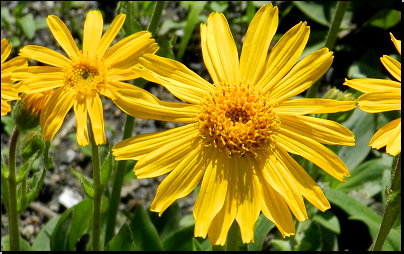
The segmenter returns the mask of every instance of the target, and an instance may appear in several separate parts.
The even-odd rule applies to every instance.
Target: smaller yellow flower
[[[16,57],[6,62],[5,61],[11,53],[12,45],[8,43],[7,39],[3,38],[1,42],[1,116],[5,115],[11,111],[11,106],[6,102],[16,100],[21,100],[17,92],[12,91],[11,77],[11,73],[16,69],[20,67],[26,67],[27,63],[26,58],[20,57]]]
[[[367,78],[350,80],[346,79],[344,84],[360,91],[365,93],[359,97],[357,101],[361,110],[370,113],[377,113],[396,110],[401,110],[401,63],[394,59],[386,55],[380,58],[382,63],[389,72],[397,81]],[[390,122],[376,132],[368,144],[373,148],[378,149],[382,147],[386,146],[386,153],[395,156],[401,152],[401,118],[399,118]],[[391,39],[400,55],[401,55],[401,40],[397,40],[390,32]]]

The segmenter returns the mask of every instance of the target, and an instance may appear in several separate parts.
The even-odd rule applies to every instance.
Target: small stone
[[[51,184],[54,186],[59,182],[60,178],[60,176],[56,174],[52,174],[52,175],[50,179]]]
[[[69,208],[77,204],[83,199],[80,195],[80,194],[76,192],[69,188],[65,187],[62,193],[58,198],[59,203],[63,205],[67,208]]]
[[[34,226],[32,225],[28,225],[26,226],[21,230],[21,234],[27,238],[28,240],[31,237],[35,230]]]
[[[33,215],[31,219],[33,225],[34,224],[38,224],[40,221],[39,217],[35,215]]]

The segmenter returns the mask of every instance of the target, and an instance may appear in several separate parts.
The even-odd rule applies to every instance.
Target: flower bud
[[[48,92],[44,92],[46,93],[42,93],[26,94],[22,95],[21,100],[16,102],[12,112],[12,116],[16,125],[17,125],[20,131],[24,131],[27,130],[32,129],[38,126],[40,117],[40,113],[44,104],[44,100]]]

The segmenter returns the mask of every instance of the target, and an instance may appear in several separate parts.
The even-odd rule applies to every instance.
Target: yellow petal
[[[213,146],[207,147],[201,142],[200,145],[197,149],[193,149],[181,162],[163,181],[159,186],[157,190],[156,196],[150,207],[151,211],[158,212],[160,216],[168,206],[176,200],[189,194],[198,184],[202,178],[210,161],[214,149]]]
[[[56,133],[59,129],[62,124],[65,117],[68,112],[74,104],[75,100],[75,91],[68,87],[64,86],[57,89],[52,95],[49,99],[48,103],[46,103],[44,107],[47,110],[40,112],[45,114],[45,118],[41,126],[43,133],[44,139],[47,141],[51,141]]]
[[[86,99],[78,99],[74,104],[74,110],[76,118],[77,128],[76,136],[78,144],[81,146],[85,146],[89,144],[88,130],[87,125],[87,112]]]
[[[124,82],[116,81],[109,80],[107,84],[104,85],[103,89],[102,89],[98,92],[102,95],[107,97],[111,99],[111,100],[116,98],[116,89],[126,89],[135,90],[144,91],[144,90],[138,87]],[[128,70],[132,71],[130,69],[126,69],[126,71]],[[121,72],[117,71],[120,73],[124,73],[125,72]],[[118,70],[120,69],[115,69]]]
[[[290,174],[296,185],[300,193],[311,203],[315,206],[322,211],[324,211],[330,208],[330,204],[324,195],[321,189],[317,184],[297,162],[283,149],[278,147],[278,149],[274,150],[274,154],[283,165],[284,163],[284,168],[288,174]]]
[[[109,69],[107,72],[107,76],[109,81],[123,81],[135,79],[140,77],[139,75],[135,73],[130,69]]]
[[[214,71],[216,74],[219,83],[227,83],[233,85],[239,84],[239,72],[238,68],[239,62],[237,49],[225,16],[221,13],[211,13],[208,18],[207,24],[206,39],[207,51],[211,62],[213,66],[213,70],[209,70],[209,72]]]
[[[1,116],[7,115],[7,113],[11,111],[11,106],[6,102],[2,100],[1,101]]]
[[[216,88],[179,62],[154,55],[148,54],[140,59],[140,66],[143,68],[131,68],[137,73],[147,80],[160,84],[164,86],[177,97],[182,100],[189,102],[197,105],[207,92],[213,92]]]
[[[144,90],[132,89],[116,89],[116,98],[112,100],[118,107],[126,113],[132,116],[145,119],[153,119],[162,121],[166,121],[188,123],[195,122],[197,114],[200,112],[200,106],[181,103],[167,102],[161,101],[153,95]]]
[[[351,80],[345,79],[345,81],[344,85],[346,85],[357,90],[362,92],[363,93],[376,92],[390,90],[396,90],[401,91],[401,83],[400,83],[396,81],[381,79],[376,79],[364,78],[362,79],[355,79]]]
[[[278,24],[278,7],[273,8],[271,3],[270,5],[265,5],[260,8],[253,18],[248,28],[243,45],[240,58],[240,77],[243,81],[244,84],[255,84],[259,78],[265,63],[269,46],[276,31]]]
[[[322,76],[324,75],[331,65],[333,60],[333,53],[326,48],[324,48],[314,52],[307,56],[295,65],[289,73],[279,82],[273,87],[272,91],[269,91],[268,98],[272,100],[280,102],[287,99],[299,94],[308,88]]]
[[[87,98],[86,102],[89,116],[90,117],[91,125],[96,145],[106,144],[106,139],[104,130],[103,111],[101,100],[97,92],[94,97]]]
[[[11,52],[11,44],[9,44],[6,38],[3,38],[1,41],[1,65],[3,65],[3,64],[6,60],[10,54]],[[2,68],[3,70],[3,67]]]
[[[126,15],[124,14],[119,14],[113,21],[110,25],[107,30],[101,38],[101,39],[98,44],[96,51],[96,53],[99,57],[103,56],[103,55],[118,33],[122,27],[124,23]]]
[[[169,172],[172,170],[182,161],[183,157],[190,153],[192,149],[193,150],[201,143],[201,139],[199,135],[199,130],[195,130],[189,133],[189,135],[185,136],[178,136],[177,140],[165,145],[150,153],[144,156],[135,166],[134,171],[138,179],[145,178],[150,178],[159,176]]]
[[[14,85],[13,90],[19,93],[22,92],[29,94],[48,91],[49,90],[63,86],[64,84],[63,80],[52,80],[52,76],[47,78],[39,78],[34,80],[28,81],[24,80]]]
[[[12,90],[13,85],[9,83],[1,83],[1,99],[8,101],[13,100],[18,100],[22,99],[18,96],[18,93]]]
[[[274,107],[274,112],[284,115],[298,115],[311,114],[328,113],[332,113],[348,111],[356,107],[356,102],[352,101],[340,101],[329,99],[306,98],[302,99],[293,99],[285,101],[279,104],[279,106]]]
[[[18,69],[12,73],[12,80],[24,80],[13,86],[13,89],[18,92],[23,92],[28,94],[33,93],[41,92],[59,87],[64,84],[64,71],[61,67],[39,66],[33,67],[27,67]]]
[[[290,153],[296,154],[301,156],[312,162],[337,179],[343,182],[345,182],[344,176],[350,176],[349,172],[345,165],[337,155],[324,146],[313,140],[288,131],[284,130],[275,137],[277,142],[276,145],[281,147]]]
[[[164,146],[173,142],[177,140],[185,137],[192,133],[196,130],[198,130],[198,124],[197,123],[193,124],[190,124],[175,128],[159,132],[153,133],[147,133],[138,135],[124,140],[115,145],[112,149],[115,160],[139,160],[148,154],[154,151],[158,148]]]
[[[41,128],[44,126],[47,119],[47,117],[51,112],[54,109],[49,108],[49,103],[50,99],[52,96],[54,92],[53,90],[50,90],[44,95],[43,100],[43,106],[40,115],[40,124]]]
[[[397,40],[393,35],[394,34],[390,33],[391,39],[393,42],[396,48],[400,55],[401,55],[401,40]]]
[[[79,52],[79,50],[70,32],[65,24],[61,19],[56,16],[52,15],[49,15],[47,19],[47,23],[53,35],[58,42],[70,58],[71,59],[72,59],[76,58]]]
[[[103,19],[101,13],[102,12],[96,11],[92,11],[88,12],[84,26],[83,43],[83,53],[86,57],[88,53],[92,57],[96,52],[97,47],[100,41],[103,29]]]
[[[401,65],[398,61],[391,57],[386,55],[384,55],[384,56],[380,58],[382,63],[392,76],[401,82]]]
[[[338,123],[333,121],[307,116],[302,116],[280,115],[281,125],[281,132],[285,129],[289,131],[305,137],[310,138],[320,143],[330,145],[340,145],[355,146],[355,141],[354,134],[349,130],[345,127]]]
[[[154,39],[151,39],[151,33],[146,31],[142,31],[131,35],[120,41],[113,46],[106,52],[104,56],[106,64],[110,66],[111,68],[126,69],[138,64],[140,57],[147,53],[154,54],[158,49],[157,43],[154,43]]]
[[[24,57],[30,58],[40,62],[58,67],[60,67],[64,69],[68,65],[70,64],[70,60],[68,59],[64,56],[50,49],[41,46],[29,45],[27,46],[26,46],[20,50],[20,55]]]
[[[372,93],[368,93],[360,96],[357,101],[360,108],[362,110],[369,113],[376,113],[395,110],[401,110],[401,93],[394,91],[381,91]]]
[[[1,82],[4,83],[11,83],[12,79],[12,75],[15,71],[20,69],[21,68],[28,66],[27,59],[24,57],[18,56],[14,58],[1,65]]]
[[[389,144],[390,142],[390,147],[388,148],[392,147],[392,151],[390,151],[390,149],[386,149],[386,151],[389,150],[388,154],[395,156],[401,151],[401,140],[397,137],[400,136],[401,138],[401,118],[400,118],[390,122],[378,130],[374,135],[370,141],[369,144],[372,148],[379,149]]]
[[[299,58],[306,44],[309,37],[310,32],[310,28],[308,27],[306,22],[301,22],[296,25],[286,32],[271,50],[267,61],[265,67],[265,72],[263,76],[259,81],[257,85],[259,89],[263,89],[263,92],[267,92],[273,89],[273,88],[290,70]]]
[[[213,219],[221,209],[224,203],[227,190],[229,176],[229,172],[228,168],[224,168],[225,160],[228,160],[227,155],[223,152],[218,151],[218,149],[214,149],[212,156],[209,158],[204,158],[203,164],[204,163],[208,164],[207,167],[205,165],[201,168],[206,168],[199,193],[195,203],[193,212],[195,220],[194,236],[206,237],[209,228]]]

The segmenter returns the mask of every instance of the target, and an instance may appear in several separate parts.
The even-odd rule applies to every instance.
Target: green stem
[[[93,212],[93,236],[92,240],[93,244],[93,251],[100,251],[100,236],[101,214],[101,200],[102,196],[101,187],[101,172],[100,167],[99,152],[98,147],[95,142],[94,134],[92,130],[92,126],[90,124],[90,139],[92,151],[93,169],[93,185],[94,189]]]
[[[237,222],[235,220],[229,230],[227,240],[226,247],[226,251],[248,251],[248,244],[244,244],[242,241],[240,229]]]
[[[116,219],[118,211],[120,200],[120,195],[123,183],[127,161],[118,161],[116,172],[115,176],[109,205],[107,225],[106,228],[105,245],[113,238],[115,231]],[[165,1],[156,1],[155,7],[152,15],[150,23],[148,27],[148,31],[152,33],[154,37],[159,23],[162,11],[164,7]],[[124,128],[122,140],[132,137],[132,132],[134,125],[134,117],[127,114]],[[126,37],[134,33],[134,31],[127,31]],[[127,9],[131,10],[130,3],[127,4]],[[128,19],[132,16],[127,15]]]
[[[18,137],[20,133],[17,126],[16,126],[11,137],[10,143],[9,154],[9,176],[8,180],[9,188],[9,215],[8,213],[9,220],[10,242],[10,251],[20,251],[19,232],[19,215],[17,209],[17,194],[16,171],[16,149]]]
[[[393,176],[391,190],[391,194],[387,202],[386,207],[379,230],[374,243],[370,248],[371,251],[381,251],[384,243],[399,214],[401,213],[401,153],[397,160],[397,161]]]
[[[337,9],[335,14],[334,19],[328,33],[325,45],[330,51],[333,49],[340,27],[342,21],[345,13],[350,3],[350,1],[338,1],[337,4]],[[321,83],[322,77],[314,83],[309,89],[307,94],[307,98],[315,98],[317,94],[317,92]]]

